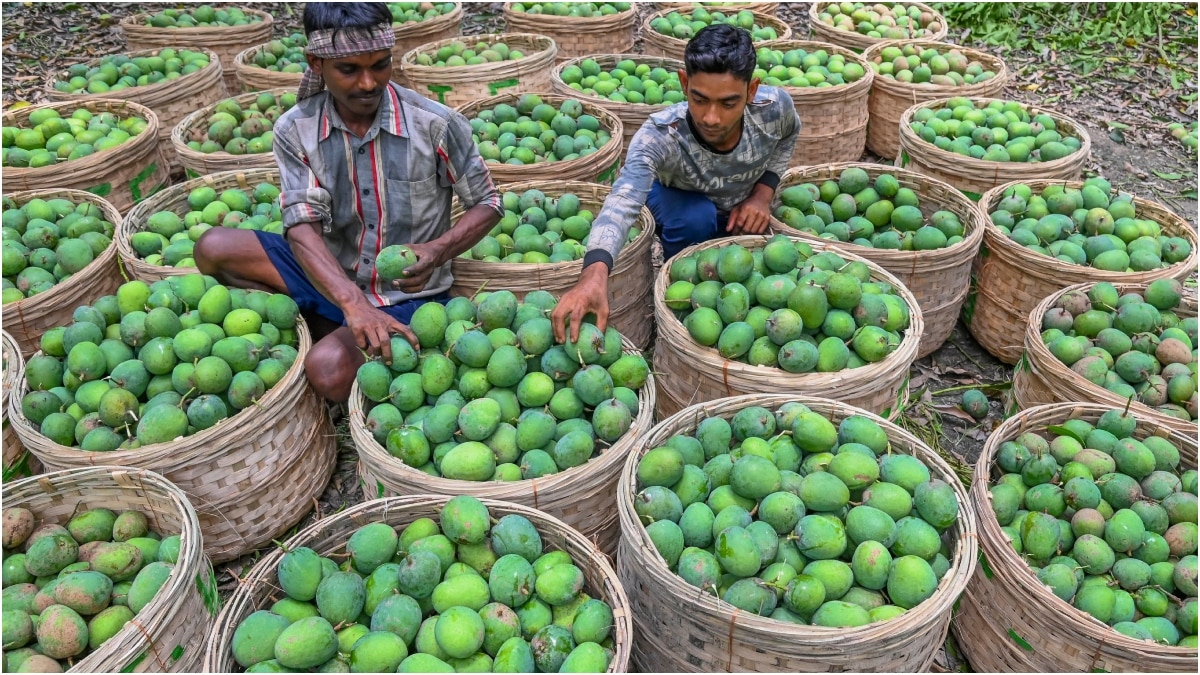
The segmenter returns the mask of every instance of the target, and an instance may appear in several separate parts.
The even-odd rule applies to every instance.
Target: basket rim
[[[683,49],[689,40],[663,34],[650,28],[650,23],[657,18],[662,18],[671,13],[679,13],[681,8],[676,7],[656,10],[645,17],[641,23],[643,30],[643,39],[657,41],[666,46],[676,49]],[[762,27],[769,27],[784,30],[772,40],[754,41],[755,47],[761,47],[765,42],[785,40],[791,39],[794,32],[788,22],[778,17],[760,10],[742,8],[737,11],[748,11],[754,15],[756,23]]]
[[[117,93],[142,98],[158,93],[189,78],[197,79],[206,73],[217,72],[218,80],[222,70],[218,55],[210,49],[203,47],[179,47],[188,51],[203,52],[209,59],[208,65],[196,71],[171,80],[162,80],[156,83],[119,90]],[[43,89],[52,100],[67,101],[77,101],[110,98],[107,91],[101,94],[59,92],[53,87],[68,72],[65,68],[51,74]],[[150,54],[155,55],[165,49],[176,49],[172,47],[157,47],[137,50],[128,50],[108,55],[104,55],[73,64],[93,64],[108,56],[117,56],[138,57]],[[131,100],[121,98],[117,100]]]
[[[42,167],[3,167],[3,173],[12,173],[13,177],[20,179],[28,179],[39,175],[48,176],[75,162],[72,168],[91,169],[109,164],[113,156],[109,153],[119,150],[128,150],[142,136],[150,137],[157,148],[160,123],[158,115],[149,107],[139,102],[125,99],[101,98],[89,98],[91,99],[50,101],[40,104],[3,112],[3,118],[6,123],[20,117],[27,122],[30,112],[43,109],[75,108],[84,107],[88,108],[106,106],[111,109],[102,112],[112,112],[111,108],[132,106],[139,117],[146,119],[147,127],[142,133],[117,146],[73,160],[69,160]]]
[[[249,7],[237,7],[247,14],[253,14],[260,17],[261,21],[239,26],[209,26],[177,27],[156,27],[141,22],[147,17],[152,16],[152,12],[140,12],[128,16],[121,20],[119,25],[124,29],[131,28],[137,28],[141,32],[168,35],[174,34],[200,36],[212,32],[222,32],[234,29],[245,32],[251,32],[251,28],[261,30],[264,24],[268,27],[273,27],[274,19],[270,13]]]
[[[228,100],[234,100],[240,104],[246,100],[251,100],[264,93],[268,93],[278,96],[289,93],[295,93],[292,87],[276,87],[268,89],[241,93],[228,96],[190,113],[171,129],[171,142],[176,152],[180,155],[181,159],[194,160],[201,160],[208,158],[231,160],[235,158],[242,158],[248,161],[252,158],[257,159],[263,156],[272,156],[271,162],[274,166],[273,154],[269,151],[262,153],[247,153],[243,155],[234,155],[223,150],[210,153],[206,153],[194,150],[188,147],[184,137],[186,133],[196,126],[198,122],[214,111],[218,105]]]
[[[498,63],[506,66],[514,64],[526,63],[548,56],[552,59],[557,52],[557,45],[553,38],[542,34],[523,32],[505,32],[503,33],[492,33],[475,36],[461,36],[442,39],[422,44],[406,52],[400,59],[401,65],[406,72],[431,73],[445,73],[451,76],[468,76],[478,70],[494,66]],[[417,56],[421,53],[437,49],[450,43],[463,41],[475,37],[486,38],[485,43],[506,42],[512,39],[523,39],[539,47],[538,51],[527,53],[522,60],[459,66],[423,66],[415,63]]]
[[[1062,169],[1083,161],[1090,155],[1091,138],[1081,123],[1056,111],[1010,99],[987,97],[953,96],[918,102],[907,109],[901,115],[899,123],[900,153],[912,155],[915,150],[923,156],[948,165],[978,171],[995,173],[998,167],[1012,167],[1035,166],[1046,172]],[[922,139],[913,132],[909,125],[917,109],[941,107],[954,98],[965,98],[977,104],[981,102],[1019,103],[1030,115],[1045,114],[1058,124],[1065,122],[1073,134],[1079,138],[1081,145],[1079,149],[1061,158],[1047,162],[1002,162],[988,161],[958,154],[944,150]]]
[[[791,168],[780,177],[780,188],[802,183],[804,177],[826,171],[839,173],[851,168],[861,168],[871,176],[872,172],[895,175],[899,173],[905,178],[919,184],[927,183],[948,190],[961,197],[962,203],[972,215],[964,225],[966,233],[962,241],[952,246],[932,250],[918,251],[900,251],[862,246],[851,242],[836,242],[790,228],[772,214],[770,223],[789,236],[801,238],[808,242],[828,242],[835,248],[842,248],[870,260],[874,254],[884,253],[899,260],[914,260],[919,257],[927,258],[957,257],[959,247],[977,248],[984,235],[985,228],[974,203],[959,190],[935,178],[912,170],[867,162],[845,162]],[[779,200],[778,194],[772,201],[773,207]]]
[[[455,6],[450,12],[419,21],[413,21],[397,24],[393,22],[392,26],[394,35],[398,39],[413,37],[410,33],[421,33],[431,25],[440,27],[440,23],[451,24],[460,22],[463,11],[463,3],[459,0],[454,0],[450,3]]]
[[[990,505],[989,495],[990,473],[1000,444],[1015,437],[1024,431],[1045,431],[1042,419],[1062,420],[1079,418],[1093,420],[1112,407],[1097,403],[1075,402],[1067,404],[1056,403],[1026,408],[1003,421],[989,436],[974,467],[973,478],[969,491],[976,515],[980,554],[986,554],[993,567],[998,562],[1006,565],[1009,572],[1022,575],[1024,590],[1037,596],[1039,600],[1063,618],[1070,631],[1085,631],[1090,628],[1105,631],[1103,642],[1127,649],[1147,649],[1147,643],[1122,634],[1058,597],[1048,587],[1040,582],[1030,566],[1006,545],[999,545],[1004,536]],[[1139,423],[1138,437],[1163,434],[1144,433],[1140,425],[1147,422],[1153,425],[1156,431],[1165,430],[1171,441],[1191,448],[1194,457],[1197,444],[1196,438],[1162,425],[1159,420],[1130,408]],[[1189,653],[1194,657],[1198,649],[1154,644],[1153,649]],[[1005,586],[1015,581],[1002,574],[997,576]]]
[[[864,70],[864,76],[858,80],[828,87],[794,87],[786,85],[781,86],[799,106],[805,98],[826,97],[834,93],[840,94],[848,98],[852,95],[859,93],[858,89],[870,90],[876,77],[874,71],[864,57],[850,49],[834,43],[818,40],[792,38],[772,40],[758,43],[759,48],[768,48],[786,51],[793,49],[805,49],[816,46],[833,54],[838,54],[860,65]]]
[[[553,15],[522,12],[514,12],[511,6],[517,3],[509,1],[502,3],[502,14],[507,23],[510,18],[516,18],[520,21],[527,17],[539,17],[538,21],[544,22],[545,28],[559,31],[570,32],[592,31],[607,28],[625,28],[633,25],[636,19],[637,11],[637,3],[631,3],[629,8],[611,15],[588,17]]]
[[[592,59],[602,64],[607,60],[612,60],[614,65],[622,60],[631,60],[638,64],[639,59],[671,62],[672,68],[667,70],[683,70],[684,64],[682,60],[664,56],[660,57],[644,54],[624,53],[626,54],[609,54],[587,55],[569,59],[555,65],[551,73],[551,80],[554,86],[570,88],[561,77],[563,71],[567,66],[576,65],[585,60]],[[676,104],[616,103],[598,95],[571,89],[581,101],[588,102],[613,111],[624,110],[623,106],[644,110],[650,115]],[[661,66],[666,69],[666,65]]]
[[[24,358],[14,337],[5,330],[0,330],[0,341],[7,363],[3,370],[3,386],[0,390],[2,397],[0,401],[0,412],[7,421],[7,404],[11,393],[24,377]]]
[[[812,33],[828,32],[834,34],[845,34],[849,36],[854,36],[850,41],[859,42],[869,47],[882,41],[889,41],[889,38],[876,38],[853,31],[841,31],[831,26],[827,26],[819,21],[820,10],[825,6],[836,3],[827,0],[810,3],[808,14]],[[941,23],[941,29],[928,38],[939,40],[946,38],[948,34],[948,25],[945,16],[926,3],[915,0],[906,0],[905,4],[917,6],[924,11],[932,13]],[[819,24],[820,28],[816,28]]]
[[[900,616],[854,628],[839,628],[796,624],[742,612],[717,598],[710,608],[706,597],[703,607],[704,613],[727,618],[732,632],[734,623],[740,628],[763,636],[801,640],[832,637],[860,641],[880,638],[896,632],[897,627],[949,612],[970,581],[978,561],[977,525],[973,506],[968,491],[941,457],[924,443],[895,423],[872,412],[837,400],[796,393],[780,394],[745,394],[690,405],[660,421],[644,435],[638,447],[626,458],[617,491],[617,504],[622,530],[622,541],[638,558],[650,558],[648,570],[679,600],[688,599],[690,605],[700,607],[697,590],[667,566],[657,551],[630,504],[635,493],[637,461],[651,449],[665,442],[669,437],[695,427],[699,420],[713,416],[713,408],[721,408],[717,415],[758,405],[773,411],[787,402],[800,402],[824,417],[843,412],[869,418],[886,431],[891,452],[893,438],[901,438],[912,448],[921,449],[923,456],[919,458],[931,469],[931,473],[951,486],[959,501],[959,515],[951,529],[956,531],[955,553],[950,570],[942,578],[932,596]]]
[[[1003,234],[991,221],[989,210],[1001,200],[1005,191],[1018,185],[1025,185],[1040,191],[1053,184],[1080,190],[1086,181],[1042,178],[1038,179],[1010,181],[988,190],[975,205],[985,234],[986,244],[990,250],[1020,261],[1025,272],[1040,277],[1058,280],[1064,277],[1077,279],[1082,274],[1094,281],[1107,281],[1115,283],[1138,283],[1139,279],[1131,277],[1156,273],[1165,273],[1174,269],[1196,270],[1200,250],[1200,236],[1184,219],[1164,204],[1130,194],[1136,207],[1155,207],[1178,220],[1170,225],[1181,226],[1179,236],[1188,240],[1193,250],[1183,261],[1154,270],[1143,272],[1115,272],[1102,270],[1086,265],[1074,265],[1027,249]],[[1149,217],[1161,225],[1169,225],[1158,218]]]

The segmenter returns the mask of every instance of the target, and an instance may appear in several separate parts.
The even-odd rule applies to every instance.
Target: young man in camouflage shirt
[[[782,89],[760,85],[753,75],[757,57],[748,31],[720,23],[703,29],[692,38],[685,51],[685,70],[679,76],[688,100],[650,116],[632,139],[621,173],[593,225],[579,282],[561,298],[551,317],[558,340],[577,339],[579,323],[591,312],[602,330],[606,327],[608,314],[608,275],[642,206],[650,206],[666,259],[687,247],[720,236],[764,233],[768,227],[771,201],[792,154],[800,125],[791,97]]]

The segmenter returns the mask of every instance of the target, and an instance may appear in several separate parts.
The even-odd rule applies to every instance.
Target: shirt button
[[[364,195],[370,195],[370,189],[368,188],[364,188],[362,192],[363,192]]]
[[[367,258],[363,258],[363,263],[367,265],[370,265],[371,261]]]
[[[373,224],[368,224],[368,228],[369,230],[373,230],[375,229],[375,225]]]
[[[358,154],[363,155],[366,153],[366,149],[364,148],[360,148],[358,152]]]
[[[359,284],[360,289],[365,291],[367,287],[366,286],[365,284]]]

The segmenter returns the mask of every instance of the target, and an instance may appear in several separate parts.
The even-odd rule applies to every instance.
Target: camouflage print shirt
[[[595,221],[589,237],[587,263],[603,259],[611,268],[656,180],[664,186],[705,194],[725,214],[747,198],[760,180],[774,187],[789,164],[800,126],[792,99],[782,88],[758,86],[755,98],[745,109],[742,136],[737,146],[727,153],[716,152],[693,133],[688,120],[686,102],[676,104],[649,117],[632,139],[621,172]]]
[[[274,126],[274,153],[281,172],[281,203],[285,230],[301,223],[316,223],[330,252],[375,306],[390,306],[411,298],[433,295],[449,289],[452,279],[449,264],[435,271],[427,287],[417,294],[404,294],[379,279],[374,264],[380,249],[390,245],[428,242],[449,231],[452,196],[456,195],[465,210],[483,202],[503,215],[500,194],[474,144],[469,125],[461,114],[390,82],[375,120],[363,138],[354,135],[341,119],[327,90],[301,101],[281,117]]]

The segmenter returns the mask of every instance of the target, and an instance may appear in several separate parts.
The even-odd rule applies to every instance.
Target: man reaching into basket
[[[317,341],[305,360],[306,373],[315,390],[333,402],[346,401],[364,351],[391,361],[390,336],[400,334],[416,347],[418,343],[407,325],[416,309],[427,301],[446,302],[451,281],[449,261],[478,242],[504,215],[499,193],[473,142],[469,126],[463,115],[391,82],[393,34],[391,15],[385,3],[307,3],[304,12],[308,67],[298,91],[297,102],[274,126],[274,153],[280,169],[284,235],[217,227],[207,232],[198,240],[194,254],[199,269],[228,285],[286,293],[295,299]],[[398,281],[388,284],[376,274],[375,259],[384,246],[407,244],[419,258]],[[451,198],[456,195],[465,212],[451,227]]]
[[[761,85],[753,75],[757,56],[749,32],[726,24],[716,24],[700,30],[687,44],[684,57],[685,71],[678,73],[687,99],[649,117],[631,141],[622,170],[594,223],[579,281],[560,301],[551,315],[557,340],[577,339],[580,322],[593,312],[602,331],[606,327],[608,314],[608,275],[643,204],[651,209],[666,259],[685,248],[720,236],[764,233],[768,226],[772,198],[793,151],[801,124],[790,96],[782,89]]]

